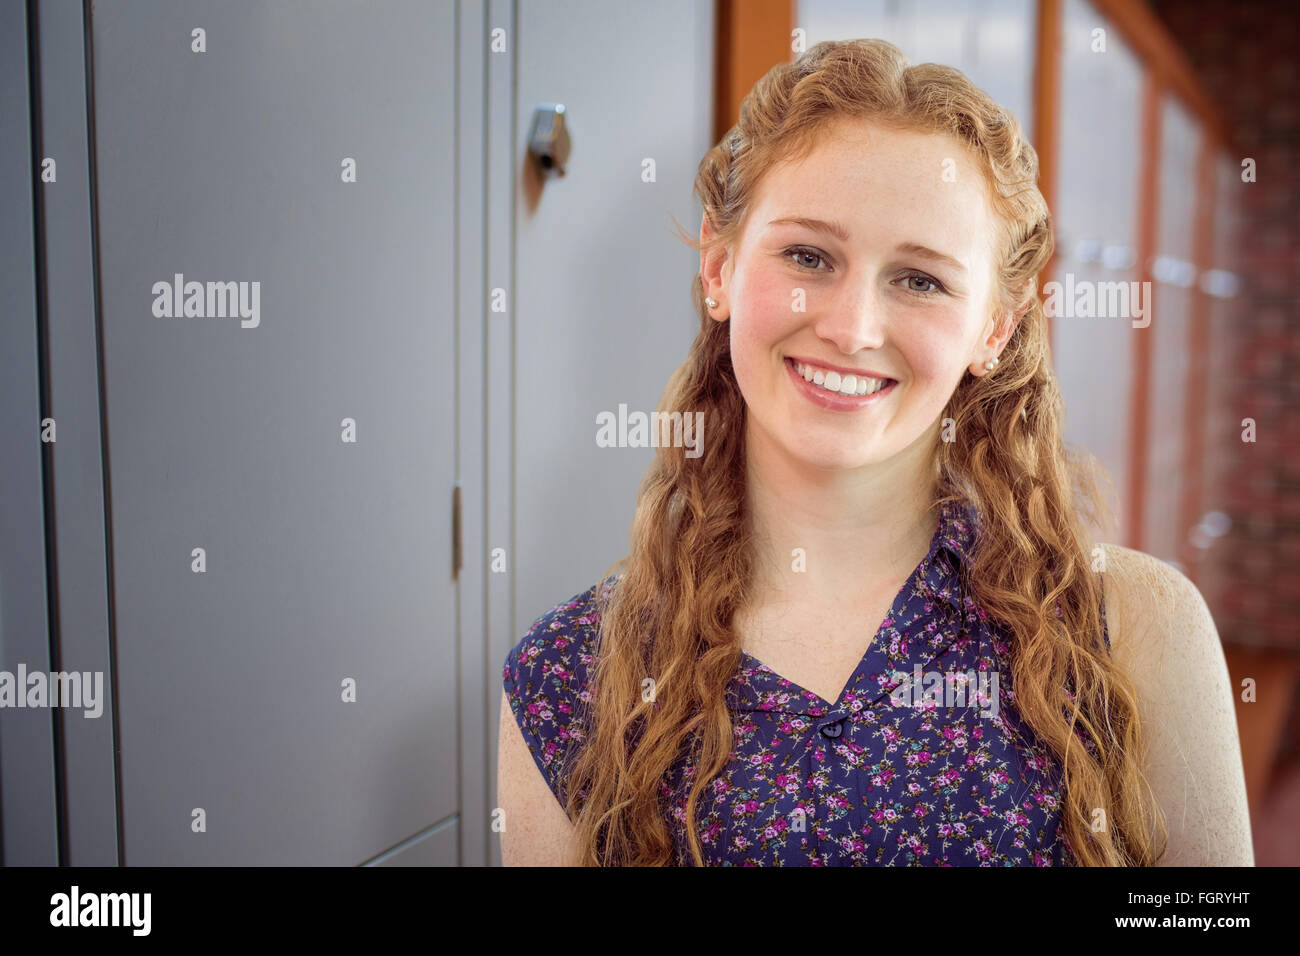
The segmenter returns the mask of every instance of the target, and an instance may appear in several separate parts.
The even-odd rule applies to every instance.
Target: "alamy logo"
[[[242,328],[257,328],[260,324],[260,281],[212,282],[184,281],[183,273],[176,273],[171,284],[164,281],[154,283],[151,290],[154,296],[153,315],[160,318],[178,318],[182,317],[213,318],[240,317]]]
[[[86,709],[85,717],[98,718],[103,711],[103,672],[28,672],[25,664],[20,662],[16,673],[0,670],[0,707],[29,708],[54,707]]]
[[[1047,316],[1055,318],[1130,318],[1133,328],[1145,328],[1150,325],[1151,283],[1132,281],[1097,282],[1088,280],[1076,280],[1073,273],[1065,273],[1065,283],[1050,281],[1044,285],[1044,311]]]
[[[686,458],[698,458],[702,453],[703,412],[653,412],[648,415],[640,411],[628,412],[626,404],[619,404],[617,416],[613,411],[600,411],[596,417],[597,430],[596,441],[598,447],[684,447]]]
[[[132,927],[134,936],[148,936],[151,928],[151,893],[96,893],[81,894],[77,885],[73,885],[69,893],[56,893],[51,898],[50,925],[56,927]]]
[[[983,707],[978,716],[986,718],[997,716],[999,704],[999,675],[997,671],[923,671],[918,663],[910,675],[902,671],[893,671],[893,677],[901,683],[889,694],[892,706],[919,709],[943,707]]]

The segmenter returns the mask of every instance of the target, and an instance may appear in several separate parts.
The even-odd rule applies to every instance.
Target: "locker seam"
[[[114,792],[118,867],[126,866],[122,796],[121,740],[114,575],[111,476],[104,347],[103,342],[103,313],[98,212],[98,189],[91,0],[83,0],[83,36],[87,134],[87,167],[91,240],[91,274],[100,423],[101,459],[101,492],[103,500],[105,540],[105,572],[107,607],[107,619],[113,740]]]

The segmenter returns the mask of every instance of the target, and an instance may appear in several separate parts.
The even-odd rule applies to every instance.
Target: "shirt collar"
[[[961,572],[967,567],[982,534],[980,516],[974,506],[965,501],[944,503],[941,508],[939,518],[929,551],[920,569],[919,588],[933,601],[946,603],[960,611],[965,608]]]

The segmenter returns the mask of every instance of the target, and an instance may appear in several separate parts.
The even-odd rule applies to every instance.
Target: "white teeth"
[[[807,381],[827,390],[847,395],[864,395],[873,393],[882,389],[888,381],[887,379],[876,379],[848,374],[842,375],[833,371],[826,371],[794,362],[797,373]]]

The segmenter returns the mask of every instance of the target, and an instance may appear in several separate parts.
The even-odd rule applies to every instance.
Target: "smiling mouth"
[[[786,359],[797,374],[813,387],[829,394],[850,397],[864,397],[883,390],[895,382],[892,378],[874,378],[840,373],[799,362],[793,359]]]

